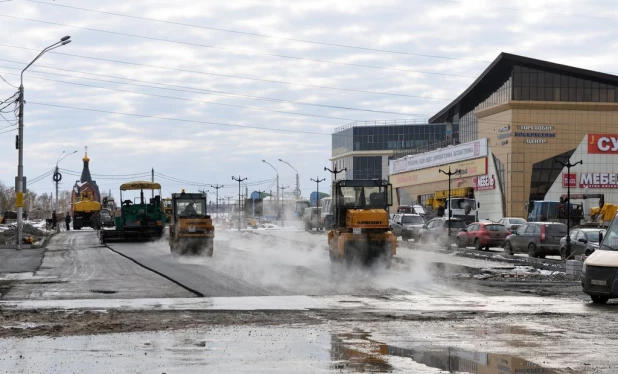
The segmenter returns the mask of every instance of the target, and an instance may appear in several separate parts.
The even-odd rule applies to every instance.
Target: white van
[[[587,257],[583,265],[581,275],[581,281],[584,293],[590,295],[594,303],[604,304],[611,298],[618,298],[618,213],[612,221],[597,249]]]

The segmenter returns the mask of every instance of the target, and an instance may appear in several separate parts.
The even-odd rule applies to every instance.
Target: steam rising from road
[[[405,265],[394,263],[392,269],[386,269],[383,263],[377,262],[372,267],[353,266],[349,267],[344,264],[331,264],[328,253],[325,232],[311,234],[301,231],[239,231],[218,230],[216,234],[214,254],[213,258],[191,257],[177,258],[180,262],[204,265],[204,271],[220,272],[265,290],[272,295],[332,295],[339,294],[384,296],[402,294],[435,294],[454,293],[451,289],[439,284],[423,261]]]

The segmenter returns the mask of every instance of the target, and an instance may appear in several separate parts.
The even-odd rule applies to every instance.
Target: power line
[[[156,19],[111,12],[102,11],[53,3],[44,2],[35,0],[26,0],[31,2],[36,3],[61,7],[84,11],[117,16],[122,17],[149,21],[167,24],[225,32],[252,36],[276,39],[320,45],[344,48],[368,51],[423,57],[441,59],[465,61],[484,63],[489,63],[489,61],[482,61],[478,60],[443,56],[422,54],[366,47],[323,42],[296,38],[285,37],[227,29],[217,28],[191,24]]]
[[[44,68],[77,73],[115,79],[119,79],[128,81],[145,83],[164,86],[162,87],[123,82],[112,81],[64,74],[52,73],[33,69],[29,69],[28,71],[42,74],[103,82],[166,90],[191,93],[200,93],[218,96],[229,96],[263,101],[288,103],[302,105],[329,108],[377,113],[414,116],[414,114],[397,112],[385,111],[348,107],[304,102],[298,101],[247,95],[232,93],[224,91],[210,90],[194,87],[168,84],[127,78],[86,72],[42,65],[37,64],[37,66]],[[410,97],[425,99],[451,101],[452,99],[412,95]],[[0,61],[25,65],[25,63],[10,60],[0,59]],[[0,66],[2,68],[21,71],[21,68],[16,68],[4,66]],[[27,77],[35,77],[31,75],[26,74]]]
[[[291,82],[239,76],[225,74],[211,73],[199,71],[184,69],[166,67],[116,60],[72,54],[56,52],[48,52],[48,54],[54,54],[59,55],[93,60],[135,66],[153,68],[194,74],[214,76],[237,79],[249,80],[263,82],[315,88],[351,92],[367,93],[371,94],[391,96],[402,97],[416,97],[411,95],[396,93],[379,92],[356,89],[315,85]],[[25,50],[38,51],[37,49],[4,44],[0,44],[0,46]]]
[[[193,120],[165,117],[145,115],[141,114],[116,112],[96,109],[75,107],[56,104],[52,104],[33,102],[28,102],[31,104],[44,106],[61,108],[94,112],[100,113],[115,114],[123,115],[141,118],[147,118],[171,121],[211,125],[229,127],[244,128],[291,133],[297,133],[315,135],[325,135],[330,136],[330,134],[315,132],[296,130],[282,129],[244,125],[230,124],[214,122]]]
[[[284,114],[311,117],[331,119],[337,120],[356,121],[355,119],[327,116],[305,113],[301,113],[278,110],[254,107],[223,103],[183,98],[171,96],[153,94],[135,91],[91,85],[80,83],[63,81],[40,77],[30,76],[31,78],[35,79],[48,81],[72,85],[87,87],[105,90],[143,95],[161,98],[184,101],[199,103],[232,107],[253,110],[264,111]],[[19,75],[12,73],[4,73],[10,75]]]
[[[69,25],[55,22],[39,20],[28,18],[0,14],[0,17],[2,17],[39,23],[67,27],[89,31],[129,37],[148,40],[198,47],[222,50],[247,54],[274,57],[297,60],[348,66],[385,70],[394,71],[415,73],[433,75],[461,77],[466,77],[473,78],[473,76],[462,75],[446,73],[421,71],[417,70],[393,68],[373,65],[368,65],[317,59],[300,57],[261,52],[252,51],[216,46],[159,38],[119,32],[92,28]]]

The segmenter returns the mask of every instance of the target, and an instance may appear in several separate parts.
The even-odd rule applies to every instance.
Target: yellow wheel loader
[[[332,187],[333,211],[333,224],[328,234],[329,254],[332,262],[344,261],[348,264],[359,263],[365,265],[370,265],[376,260],[381,260],[389,267],[392,260],[392,256],[396,254],[396,237],[392,234],[389,222],[388,207],[392,205],[392,185],[382,180],[341,180],[333,183]]]
[[[205,254],[208,256],[213,256],[215,228],[212,223],[211,217],[207,214],[206,195],[202,193],[185,193],[184,190],[180,193],[176,193],[172,194],[171,202],[172,208],[172,220],[169,225],[169,241],[170,249],[173,255],[200,255]]]

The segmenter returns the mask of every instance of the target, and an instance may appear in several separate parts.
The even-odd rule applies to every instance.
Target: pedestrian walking
[[[66,229],[68,232],[70,229],[70,225],[71,219],[70,212],[67,212],[65,217]]]
[[[52,213],[52,229],[56,229],[57,221],[57,215],[55,209]]]

